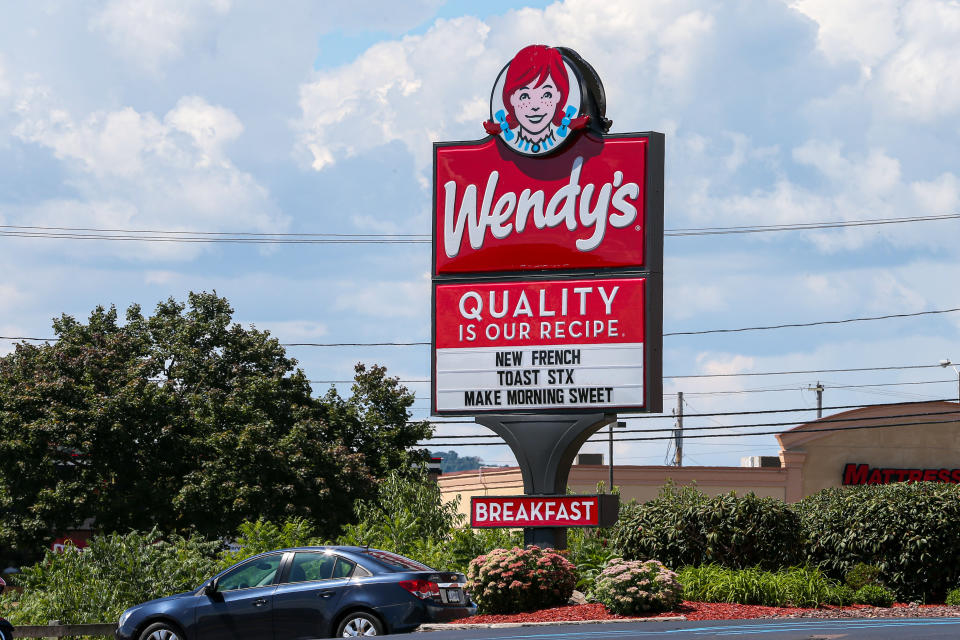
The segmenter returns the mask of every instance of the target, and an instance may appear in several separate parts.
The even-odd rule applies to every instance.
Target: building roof
[[[814,440],[829,436],[843,430],[862,429],[869,427],[900,426],[912,424],[942,424],[946,422],[960,422],[960,405],[953,402],[933,401],[875,405],[849,410],[799,425],[776,436],[783,450],[789,450]]]

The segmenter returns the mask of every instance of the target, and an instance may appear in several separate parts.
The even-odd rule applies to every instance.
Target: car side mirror
[[[204,595],[211,598],[215,600],[219,599],[219,593],[217,589],[218,585],[218,580],[213,579],[204,586],[203,591]]]

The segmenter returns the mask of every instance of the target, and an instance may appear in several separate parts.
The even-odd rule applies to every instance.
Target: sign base
[[[570,469],[577,453],[588,438],[604,426],[616,421],[616,414],[594,413],[578,414],[553,414],[533,415],[499,414],[476,416],[476,422],[488,428],[505,440],[516,457],[522,475],[525,495],[554,495],[566,493]],[[559,549],[566,549],[566,527],[537,527],[524,529],[524,544]]]

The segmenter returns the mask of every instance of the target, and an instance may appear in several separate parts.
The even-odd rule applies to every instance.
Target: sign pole
[[[575,456],[589,437],[607,425],[616,422],[616,414],[594,413],[578,414],[502,415],[482,415],[476,417],[477,423],[487,427],[505,440],[516,457],[522,474],[525,495],[561,495],[566,493],[569,474]],[[524,544],[559,549],[566,549],[566,529],[561,527],[524,528]]]

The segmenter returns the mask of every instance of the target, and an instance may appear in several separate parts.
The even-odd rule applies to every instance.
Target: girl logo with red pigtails
[[[520,50],[498,76],[491,97],[490,120],[483,124],[489,134],[498,136],[515,152],[528,156],[544,156],[561,148],[574,137],[571,133],[586,126],[590,116],[581,114],[583,98],[579,77],[573,67],[556,48],[540,45],[531,45]]]

